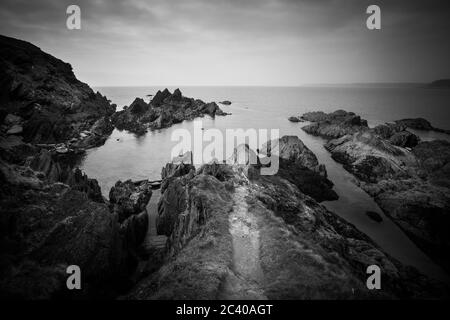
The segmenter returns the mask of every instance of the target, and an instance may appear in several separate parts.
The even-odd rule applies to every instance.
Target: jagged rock
[[[310,134],[321,136],[330,139],[339,138],[345,135],[350,134],[364,130],[368,130],[367,121],[354,114],[353,112],[347,112],[343,110],[338,110],[328,114],[321,112],[311,112],[303,114],[301,118],[307,121],[313,122],[312,124],[302,127],[302,130]]]
[[[2,96],[2,104],[0,108],[23,118],[23,134],[25,142],[40,143],[57,143],[66,141],[75,136],[86,127],[90,127],[98,118],[112,114],[115,110],[115,106],[99,93],[94,93],[89,86],[77,80],[70,65],[42,51],[37,47],[29,43],[16,39],[0,36],[0,78],[5,80],[0,85]]]
[[[387,216],[397,223],[413,241],[437,262],[450,271],[450,258],[447,253],[450,247],[450,243],[447,231],[450,226],[450,197],[450,143],[445,141],[421,142],[414,146],[418,142],[415,136],[406,131],[405,127],[413,127],[417,129],[429,130],[431,125],[425,119],[405,119],[392,124],[378,126],[371,130],[363,129],[359,132],[329,141],[325,146],[332,154],[333,159],[343,164],[345,169],[355,175],[359,180],[359,184],[365,191],[371,195]],[[394,145],[398,144],[404,147],[413,147],[411,153]]]
[[[272,150],[276,150],[278,147],[278,156],[283,159],[297,163],[301,165],[314,171],[317,169],[319,164],[317,158],[312,151],[309,150],[300,139],[296,136],[283,136],[282,138],[270,141],[262,146],[261,153],[269,156],[272,154]]]
[[[111,188],[109,195],[110,203],[114,205],[115,210],[118,214],[120,223],[127,218],[132,215],[138,214],[144,210],[149,201],[152,194],[152,189],[150,183],[146,181],[136,183],[130,180],[124,181],[126,182],[117,181],[114,187]]]
[[[129,250],[120,235],[118,225],[106,204],[92,201],[85,192],[80,191],[60,182],[51,183],[41,180],[42,176],[27,167],[7,165],[0,160],[0,203],[1,211],[0,228],[2,232],[0,239],[0,258],[2,262],[0,269],[2,276],[0,280],[0,298],[42,299],[70,297],[113,297],[116,293],[121,278],[129,273]],[[69,292],[66,287],[66,269],[67,265],[78,265],[82,271],[83,282],[82,289]]]
[[[240,191],[226,189],[223,182],[201,170],[195,175],[190,173],[171,180],[159,205],[159,221],[158,232],[169,235],[168,249],[171,255],[164,266],[137,285],[126,298],[137,299],[198,299],[224,296],[227,278],[235,273],[230,267],[233,263],[233,239],[229,231],[231,211],[245,209],[244,215],[253,217],[257,220],[244,228],[258,228],[258,256],[263,272],[263,293],[269,299],[316,299],[333,298],[337,299],[372,298],[417,298],[446,297],[448,293],[444,286],[430,280],[412,268],[404,266],[381,250],[373,241],[344,220],[318,204],[311,198],[303,194],[295,185],[278,176],[259,176],[252,180],[244,179],[239,173],[239,167],[233,165],[226,171],[234,174],[232,180],[241,185]],[[364,271],[371,264],[379,265],[383,272],[383,290],[368,290],[366,286],[367,275]],[[246,189],[246,196],[238,197],[233,194]],[[246,285],[244,277],[240,274],[239,284]],[[245,251],[252,260],[254,252]],[[252,288],[258,288],[256,283]]]
[[[61,182],[70,186],[75,190],[81,191],[87,194],[89,198],[97,202],[104,202],[98,182],[94,179],[89,178],[78,168],[72,169],[71,163],[62,156],[53,152],[43,149],[39,153],[34,156],[29,158],[26,163],[33,170],[42,173],[45,178],[43,178],[47,183]]]
[[[114,114],[112,118],[113,123],[118,129],[123,130],[123,129],[140,134],[144,133],[149,129],[161,129],[183,121],[206,115],[213,117],[217,115],[226,115],[215,102],[205,103],[200,100],[195,100],[191,98],[184,97],[179,89],[176,89],[173,94],[166,88],[164,91],[158,91],[150,102],[147,104],[142,99],[138,98],[127,108]]]

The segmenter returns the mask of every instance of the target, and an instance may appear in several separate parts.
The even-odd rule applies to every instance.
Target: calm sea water
[[[228,100],[234,102],[229,106],[220,106],[224,111],[233,113],[231,115],[214,119],[207,117],[201,119],[203,128],[217,128],[223,132],[227,129],[280,129],[280,135],[297,135],[317,156],[320,162],[326,165],[329,177],[335,184],[334,188],[340,198],[336,201],[323,203],[327,208],[335,212],[371,237],[375,241],[387,252],[406,264],[414,266],[430,276],[442,279],[446,278],[444,272],[438,267],[405,236],[402,231],[385,216],[371,198],[354,184],[354,178],[332,159],[329,154],[323,147],[323,139],[305,134],[300,128],[305,124],[288,122],[287,117],[294,115],[300,115],[305,112],[319,110],[329,112],[339,109],[355,112],[368,120],[370,126],[403,118],[418,117],[426,118],[436,127],[450,129],[450,90],[439,90],[408,87],[390,88],[312,87],[181,87],[182,95],[201,99],[206,102]],[[170,139],[175,130],[182,128],[193,132],[193,121],[186,121],[169,128],[150,132],[143,136],[138,137],[124,131],[115,130],[103,146],[90,150],[81,164],[82,169],[91,177],[99,181],[103,194],[107,197],[110,189],[117,180],[134,179],[160,179],[161,168],[171,159],[171,150],[178,143]],[[165,87],[105,87],[95,88],[118,105],[119,110],[125,105],[129,105],[137,96],[149,100],[148,94],[154,94]],[[377,223],[368,218],[365,213],[369,210],[379,212],[384,218],[383,223]],[[450,139],[446,134],[426,133],[420,133],[422,139]],[[168,87],[172,91],[176,88]]]

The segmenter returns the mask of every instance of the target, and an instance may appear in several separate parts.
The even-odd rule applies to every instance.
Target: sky
[[[0,34],[28,41],[45,51],[71,64],[77,77],[92,86],[144,86],[151,85],[188,86],[207,85],[290,86],[329,83],[404,82],[428,82],[442,78],[450,78],[450,1],[424,0],[399,1],[355,0],[118,0],[34,0],[0,0]],[[381,10],[381,30],[370,30],[366,28],[367,6],[377,4]],[[66,9],[71,3],[81,7],[81,30],[68,30]]]

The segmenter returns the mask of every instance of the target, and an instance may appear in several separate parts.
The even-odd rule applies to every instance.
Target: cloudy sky
[[[0,5],[0,33],[6,35],[29,41],[59,58],[72,64],[77,77],[92,86],[121,85],[293,85],[324,83],[384,82],[426,82],[450,76],[450,1],[350,0],[158,0],[94,0],[90,1],[64,0],[1,0]],[[382,30],[371,31],[366,28],[366,7],[375,3],[381,7]],[[75,3],[81,7],[82,30],[67,30],[66,25],[66,7]]]

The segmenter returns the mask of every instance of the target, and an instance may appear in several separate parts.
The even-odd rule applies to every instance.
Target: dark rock
[[[302,130],[310,134],[321,136],[325,138],[339,138],[345,135],[350,134],[368,129],[367,121],[363,119],[351,112],[347,112],[343,110],[338,110],[328,114],[321,112],[311,112],[303,114],[300,118],[314,123],[302,127]]]
[[[420,130],[424,130],[428,131],[429,130],[433,130],[433,126],[426,119],[420,118],[415,118],[411,119],[404,119],[395,121],[395,123],[407,127],[414,129]]]
[[[293,116],[292,116],[287,119],[291,122],[297,123],[298,122],[303,122],[303,120],[301,118]]]
[[[408,131],[401,131],[403,132],[398,132],[393,134],[390,138],[389,141],[394,145],[406,148],[412,148],[416,146],[419,142],[419,138],[414,134]]]
[[[86,127],[90,127],[98,118],[111,115],[115,110],[115,106],[99,93],[94,93],[89,86],[77,80],[70,65],[50,55],[43,52],[35,46],[29,43],[16,39],[0,36],[0,55],[1,61],[0,78],[4,79],[0,85],[2,96],[2,104],[0,108],[14,114],[23,117],[23,134],[25,142],[40,143],[56,143],[63,142],[75,136]]]
[[[230,279],[235,279],[234,270],[229,266],[233,264],[233,239],[229,232],[231,215],[237,220],[236,212],[241,212],[249,221],[245,226],[250,238],[253,230],[258,230],[258,262],[263,270],[264,296],[269,299],[331,298],[336,299],[422,298],[445,297],[449,294],[445,288],[422,275],[412,268],[404,266],[381,250],[372,240],[343,219],[321,206],[291,183],[280,176],[261,176],[253,180],[246,179],[240,173],[239,166],[222,170],[235,175],[226,182],[234,181],[238,188],[225,188],[224,183],[200,170],[197,175],[187,174],[171,180],[159,203],[158,232],[169,236],[168,247],[170,255],[163,267],[139,283],[126,298],[135,299],[196,299],[212,297],[226,298]],[[364,271],[371,264],[378,264],[383,269],[383,290],[368,290],[366,286],[367,275]],[[245,297],[247,293],[236,290],[237,298]],[[251,257],[252,251],[244,252]]]
[[[136,183],[130,180],[124,181],[126,182],[117,181],[114,187],[112,187],[109,194],[110,202],[114,207],[115,212],[118,214],[120,223],[130,216],[138,214],[145,209],[152,195],[152,189],[150,183],[147,181]]]
[[[159,91],[157,93],[150,103],[146,104],[142,99],[138,98],[133,102],[131,106],[121,111],[115,113],[112,119],[115,126],[120,130],[124,129],[139,134],[143,134],[149,129],[159,129],[169,127],[174,124],[179,123],[185,120],[189,120],[206,115],[213,117],[217,115],[226,115],[215,102],[205,103],[200,100],[195,100],[191,98],[183,97],[181,91],[177,88],[172,95],[166,88],[163,92]]]
[[[0,240],[0,271],[2,275],[0,282],[0,297],[5,298],[38,299],[79,297],[88,298],[110,298],[117,294],[119,280],[129,273],[129,250],[121,237],[115,216],[111,214],[106,204],[92,201],[86,193],[59,182],[51,183],[41,180],[41,175],[26,167],[5,164],[0,160],[0,206],[2,210],[0,222],[1,235]],[[82,289],[68,292],[66,288],[66,267],[73,264],[80,266],[83,277]]]
[[[381,215],[376,212],[372,211],[366,211],[366,215],[373,220],[374,220],[374,221],[379,223],[383,221],[382,217],[381,216]]]

